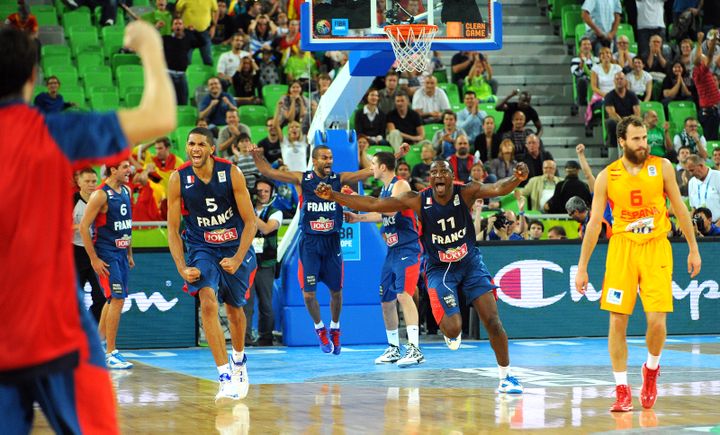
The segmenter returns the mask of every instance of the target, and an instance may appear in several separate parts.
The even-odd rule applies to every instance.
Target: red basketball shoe
[[[657,398],[657,378],[659,374],[659,366],[654,370],[648,369],[645,363],[643,364],[641,373],[643,381],[640,394],[641,406],[646,409],[652,408]]]
[[[631,390],[629,385],[616,385],[616,401],[610,409],[610,411],[615,412],[627,412],[633,410]]]

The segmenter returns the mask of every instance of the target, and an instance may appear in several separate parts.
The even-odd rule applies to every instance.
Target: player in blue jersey
[[[458,304],[458,291],[463,291],[467,301],[473,305],[486,329],[498,363],[500,383],[497,391],[504,393],[522,393],[523,388],[517,379],[510,374],[507,336],[498,315],[495,294],[495,286],[478,250],[475,246],[475,231],[470,210],[476,199],[502,196],[509,193],[528,177],[528,167],[523,163],[518,164],[512,177],[503,179],[493,184],[483,184],[472,182],[465,185],[454,185],[452,168],[447,161],[434,161],[430,168],[430,188],[419,192],[406,192],[396,197],[376,198],[342,194],[333,190],[330,185],[320,184],[315,193],[320,197],[359,210],[383,213],[407,210],[413,210],[420,218],[422,229],[421,239],[427,259],[425,271],[433,313],[450,349],[457,350],[461,344],[462,320]]]
[[[418,311],[413,298],[419,276],[421,251],[416,217],[412,210],[405,210],[401,212],[356,214],[351,212],[345,213],[346,221],[351,222],[383,222],[382,231],[388,250],[381,274],[380,291],[382,310],[388,341],[388,347],[382,355],[375,359],[375,364],[397,363],[398,367],[406,367],[419,364],[425,360],[419,348],[419,340]],[[372,159],[373,178],[383,181],[384,186],[380,194],[380,198],[397,197],[412,190],[408,182],[395,176],[396,159],[391,152],[378,152]],[[404,357],[401,353],[399,344],[397,302],[400,303],[407,329],[408,343]]]
[[[315,189],[321,183],[327,183],[337,190],[341,189],[343,185],[356,183],[371,176],[373,171],[369,168],[353,172],[334,173],[332,169],[333,157],[331,149],[326,146],[316,146],[312,152],[313,170],[304,172],[294,171],[282,171],[272,168],[262,154],[262,150],[252,145],[251,149],[254,160],[262,175],[275,180],[294,184],[301,190],[302,200],[301,205],[299,251],[300,258],[299,279],[303,292],[305,304],[314,323],[322,351],[339,355],[341,351],[339,318],[342,306],[343,263],[339,232],[343,222],[343,208],[332,201],[323,200],[315,195]],[[332,316],[329,333],[322,320],[315,292],[318,282],[324,282],[331,291],[330,307]]]
[[[98,277],[108,302],[103,308],[99,324],[99,334],[107,341],[106,356],[106,365],[111,369],[132,369],[133,364],[125,360],[116,347],[116,340],[122,309],[128,294],[128,281],[129,269],[134,267],[131,245],[132,222],[130,189],[126,185],[129,181],[131,170],[129,162],[125,159],[116,166],[106,166],[106,179],[91,196],[79,227],[85,248],[93,268]],[[90,227],[94,223],[95,237],[91,238]]]
[[[252,285],[256,267],[256,256],[251,245],[256,232],[255,214],[243,173],[229,161],[214,157],[215,149],[212,132],[205,128],[194,128],[188,135],[186,150],[189,161],[172,173],[168,186],[168,244],[178,271],[186,282],[187,291],[200,299],[202,322],[206,337],[218,370],[220,386],[216,398],[216,402],[246,398],[249,387],[245,346],[246,319],[243,308],[246,302],[245,295]],[[219,321],[218,310],[220,302],[225,304],[231,335],[232,355],[229,359],[224,334]],[[181,214],[185,224],[184,240],[187,251],[187,262],[184,253],[180,231]]]

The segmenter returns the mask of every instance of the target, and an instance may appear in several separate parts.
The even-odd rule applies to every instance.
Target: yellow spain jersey
[[[625,169],[621,158],[607,166],[607,185],[608,199],[612,208],[613,222],[613,236],[621,234],[633,241],[642,243],[658,237],[666,237],[671,225],[667,212],[663,178],[662,165],[663,159],[655,156],[649,155],[639,173],[633,176]]]

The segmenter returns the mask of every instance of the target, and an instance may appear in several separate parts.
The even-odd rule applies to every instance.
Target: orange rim
[[[437,32],[438,26],[434,25],[420,24],[399,24],[397,25],[389,25],[384,27],[384,31],[388,34],[392,36],[400,35],[405,38],[412,32],[413,35],[416,36],[423,33],[427,34]]]

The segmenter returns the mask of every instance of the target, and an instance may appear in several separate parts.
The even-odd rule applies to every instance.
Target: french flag
[[[193,184],[195,181],[195,179],[194,175],[187,175],[187,183],[189,184]]]

